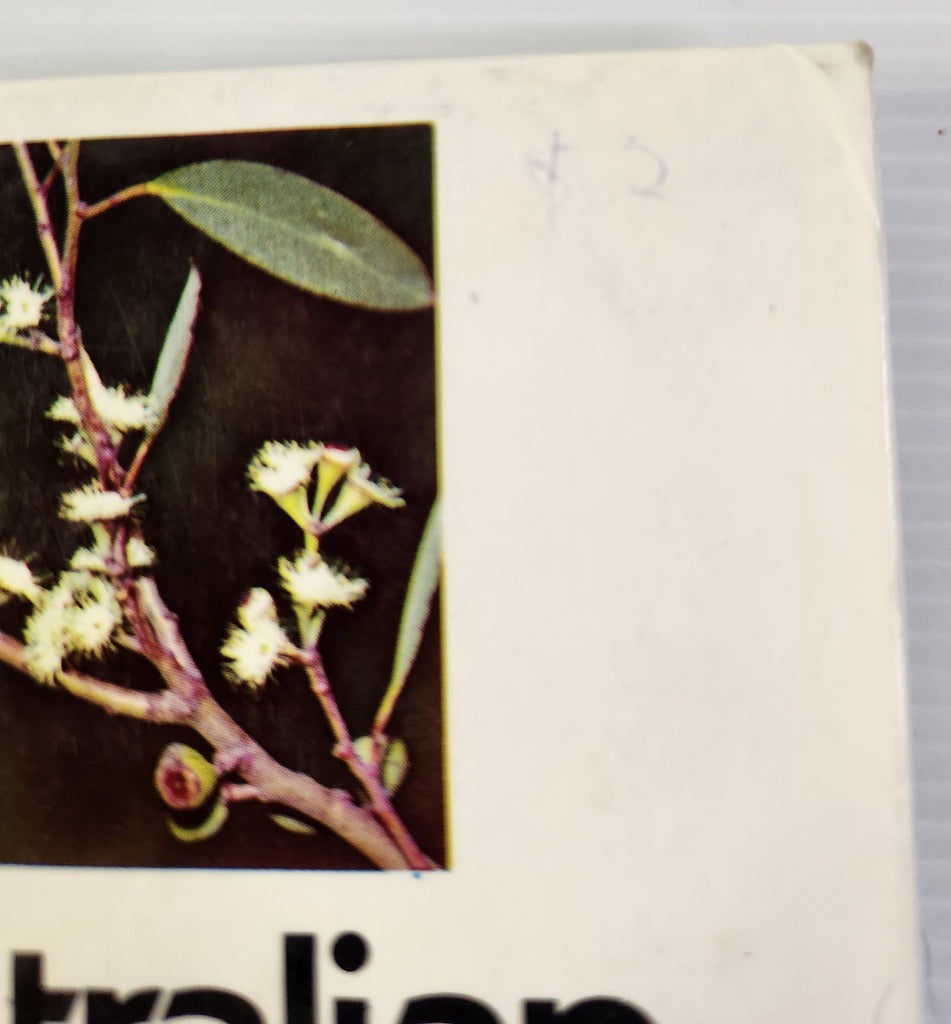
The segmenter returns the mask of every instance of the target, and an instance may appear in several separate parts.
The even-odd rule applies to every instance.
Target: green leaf
[[[359,759],[371,769],[376,762],[374,755],[375,749],[379,744],[380,760],[380,781],[387,794],[392,795],[403,782],[410,766],[410,761],[406,745],[401,739],[392,739],[386,736],[377,736],[376,740],[370,736],[362,736],[352,741],[353,748]]]
[[[302,835],[315,835],[317,831],[315,828],[296,818],[278,813],[274,813],[269,816],[274,823],[289,832]]]
[[[438,496],[433,505],[418,548],[403,607],[391,677],[387,693],[393,692],[398,693],[402,688],[418,652],[425,626],[429,616],[434,595],[439,582],[441,558],[441,519],[440,504]]]
[[[297,287],[348,304],[389,311],[421,309],[433,304],[431,281],[419,257],[389,229],[360,206],[336,192],[298,175],[264,164],[241,161],[216,160],[180,167],[153,180],[144,186],[194,226],[252,264]]]
[[[201,278],[196,268],[192,266],[165,338],[156,367],[149,396],[154,418],[149,433],[153,436],[159,432],[166,422],[171,404],[180,387],[193,339],[193,326],[197,315],[201,285]]]
[[[352,740],[352,745],[354,752],[361,761],[368,766],[372,766],[374,762],[374,741],[372,737],[368,736],[362,736]]]
[[[189,843],[207,840],[217,834],[224,827],[229,815],[228,807],[223,800],[218,800],[206,820],[196,827],[192,828],[181,826],[171,819],[168,820],[168,826],[173,836],[181,842]]]
[[[381,781],[384,789],[391,797],[403,782],[410,766],[410,761],[406,744],[400,739],[393,739],[388,742],[383,758],[381,770]]]

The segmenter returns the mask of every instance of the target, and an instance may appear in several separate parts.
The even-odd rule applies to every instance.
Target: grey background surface
[[[890,297],[890,311],[905,568],[918,874],[924,968],[925,1019],[934,1024],[951,1024],[951,492],[951,4],[945,0],[854,0],[850,2],[735,0],[625,2],[621,0],[591,0],[585,5],[567,0],[483,0],[478,6],[421,0],[354,0],[342,6],[296,0],[234,0],[226,6],[203,0],[176,0],[140,7],[116,0],[50,0],[42,6],[1,2],[4,49],[0,78],[300,64],[325,61],[727,45],[865,40],[874,47]]]

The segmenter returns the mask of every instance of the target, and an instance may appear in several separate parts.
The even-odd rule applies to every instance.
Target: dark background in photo
[[[405,509],[371,507],[330,532],[323,549],[371,581],[366,600],[328,614],[321,644],[332,685],[354,737],[366,733],[389,677],[403,598],[417,547],[437,486],[434,312],[382,313],[349,307],[305,293],[249,265],[183,221],[158,198],[137,198],[90,222],[82,232],[76,309],[84,340],[105,382],[147,391],[160,348],[192,261],[204,282],[191,359],[181,392],[140,478],[146,536],[158,553],[156,580],[216,698],[276,759],[323,782],[358,794],[347,768],[332,756],[330,730],[300,670],[283,671],[258,695],[222,680],[219,646],[247,589],[266,585],[290,615],[276,572],[277,559],[298,549],[301,532],[268,497],[247,489],[245,466],[264,440],[314,440],[358,447],[373,470],[404,489]],[[0,666],[0,862],[29,864],[343,869],[370,867],[360,854],[324,828],[314,836],[291,835],[269,820],[269,806],[236,805],[224,830],[206,843],[183,844],[171,837],[151,776],[166,743],[184,741],[210,753],[194,732],[117,717]],[[212,158],[267,162],[332,188],[369,210],[410,246],[433,273],[433,139],[429,125],[85,141],[80,154],[81,195],[88,203],[185,164]],[[43,415],[67,381],[56,359],[0,346],[0,544],[51,580],[89,531],[56,517],[59,496],[87,479],[55,449],[59,429]],[[446,856],[439,597],[417,660],[388,731],[408,743],[411,771],[393,802],[424,851],[444,865]],[[0,149],[0,278],[45,270],[29,205],[11,149]],[[117,650],[94,670],[105,678],[147,690],[162,685],[149,665]],[[0,625],[19,636],[25,610],[13,601],[0,608]],[[41,174],[50,164],[43,145],[30,148]],[[53,188],[54,223],[61,224],[61,187]]]

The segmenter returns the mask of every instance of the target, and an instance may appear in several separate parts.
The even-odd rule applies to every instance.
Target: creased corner
[[[822,50],[818,48],[805,48],[783,44],[778,48],[786,53],[799,69],[820,113],[832,132],[844,159],[850,177],[873,220],[876,230],[881,231],[881,217],[874,166],[861,157],[854,137],[850,134],[848,119],[844,116],[842,98],[834,83],[829,65],[817,56]],[[874,57],[871,47],[864,42],[852,43],[852,51],[858,63],[870,73]]]

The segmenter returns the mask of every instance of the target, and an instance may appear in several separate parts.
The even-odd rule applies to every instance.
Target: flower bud
[[[321,517],[328,496],[343,476],[360,464],[360,452],[356,449],[346,449],[324,444],[317,470],[317,485],[312,514],[317,518]]]
[[[175,810],[193,810],[201,806],[215,789],[219,776],[216,768],[196,750],[184,744],[174,743],[167,746],[160,757],[154,773],[154,785],[165,805]]]
[[[384,481],[371,479],[370,468],[363,463],[350,470],[343,482],[337,499],[329,513],[323,519],[324,527],[330,528],[374,503],[380,504],[388,508],[398,508],[405,504],[399,489]]]

